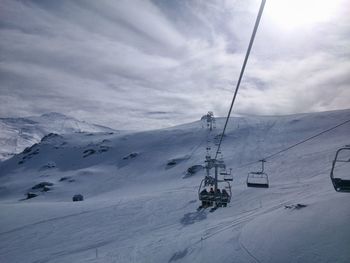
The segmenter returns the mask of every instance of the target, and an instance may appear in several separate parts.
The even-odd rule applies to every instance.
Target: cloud
[[[0,112],[2,117],[40,114],[50,111],[62,112],[74,117],[120,129],[145,129],[165,127],[199,119],[206,111],[211,110],[222,116],[226,114],[243,59],[259,4],[258,0],[244,1],[163,1],[159,0],[149,1],[24,1],[2,0],[2,13],[0,18]],[[263,18],[245,74],[234,111],[239,114],[280,114],[348,108],[350,99],[349,84],[350,31],[349,12],[341,8],[332,22],[294,30],[282,30],[267,16]],[[350,2],[344,0],[338,4],[346,7]]]

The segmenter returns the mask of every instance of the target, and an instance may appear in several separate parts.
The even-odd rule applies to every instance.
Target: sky
[[[12,117],[36,115],[54,111],[74,117],[78,119],[119,129],[156,129],[198,120],[208,111],[213,111],[216,116],[226,116],[243,61],[260,3],[258,0],[181,0],[177,1],[165,0],[98,0],[51,1],[37,0],[0,0],[0,117]],[[350,108],[350,0],[267,0],[262,19],[246,69],[233,111],[233,115],[279,115]]]

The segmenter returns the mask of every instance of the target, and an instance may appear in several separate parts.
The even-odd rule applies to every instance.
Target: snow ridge
[[[55,112],[51,112],[39,116],[35,116],[24,118],[0,118],[0,161],[3,161],[22,151],[27,147],[39,142],[42,137],[49,133],[56,133],[60,134],[80,132],[110,132],[114,131],[113,129],[77,120],[77,119]]]

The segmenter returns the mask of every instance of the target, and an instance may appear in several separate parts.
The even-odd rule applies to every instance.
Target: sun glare
[[[335,14],[337,9],[339,5],[340,0],[272,0],[268,0],[266,4],[265,11],[266,16],[267,16],[281,27],[288,28],[292,29],[293,28],[305,26],[312,26],[321,23],[330,21]]]

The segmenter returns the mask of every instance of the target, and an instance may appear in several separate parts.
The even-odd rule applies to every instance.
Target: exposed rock
[[[50,182],[41,182],[32,187],[33,190],[42,189],[45,187],[51,186],[55,185],[54,184]]]
[[[45,186],[42,188],[42,192],[47,192],[51,190],[52,189],[47,186]]]
[[[83,155],[84,153],[83,158],[85,158],[97,152],[93,149],[88,149],[84,151],[83,153]]]
[[[203,169],[203,166],[201,165],[194,165],[190,167],[187,170],[186,175],[182,178],[186,178],[192,176]]]
[[[287,209],[300,209],[308,206],[304,204],[299,204],[299,203],[295,205],[285,205],[284,207]]]
[[[108,151],[110,147],[106,146],[100,146],[100,149],[97,151],[100,153],[107,152]]]
[[[35,155],[39,154],[39,149],[34,150],[34,148],[38,145],[36,144],[35,144],[30,147],[25,148],[25,150],[21,153],[25,156],[22,157],[22,160],[19,161],[18,164],[23,164],[25,161],[26,160],[30,159]]]
[[[189,159],[191,157],[188,155],[184,155],[186,156],[180,156],[182,157],[175,158],[168,160],[166,167],[167,168],[171,168],[180,163],[184,161]]]
[[[59,179],[59,182],[68,181],[68,182],[72,182],[76,181],[69,176],[65,176],[67,177],[63,177]]]
[[[83,201],[84,199],[83,195],[79,194],[75,194],[77,195],[74,195],[72,199],[73,201],[74,202],[79,201]]]
[[[41,139],[41,142],[47,141],[53,138],[61,138],[63,137],[55,133],[50,133],[46,135]]]
[[[38,195],[34,193],[29,192],[25,195],[27,195],[27,199],[30,199],[35,197],[38,196]]]
[[[38,144],[36,143],[32,145],[33,146],[28,147],[23,150],[22,154],[26,154],[31,153]]]
[[[44,170],[51,169],[56,167],[56,163],[52,161],[50,162],[49,162],[41,167],[40,170]]]
[[[32,150],[37,144],[33,144],[32,146],[28,147],[27,147],[23,150],[22,154],[26,154],[31,152]]]
[[[201,165],[194,165],[190,167],[187,169],[188,174],[189,173],[190,174],[194,174],[203,169],[203,166]]]
[[[134,152],[132,153],[131,153],[128,155],[122,158],[125,160],[130,159],[132,159],[138,156],[139,154],[135,152]]]
[[[167,166],[173,166],[177,164],[178,163],[174,160],[170,160],[167,164]]]
[[[61,177],[59,180],[59,182],[66,181],[71,178],[67,176],[68,177]]]

